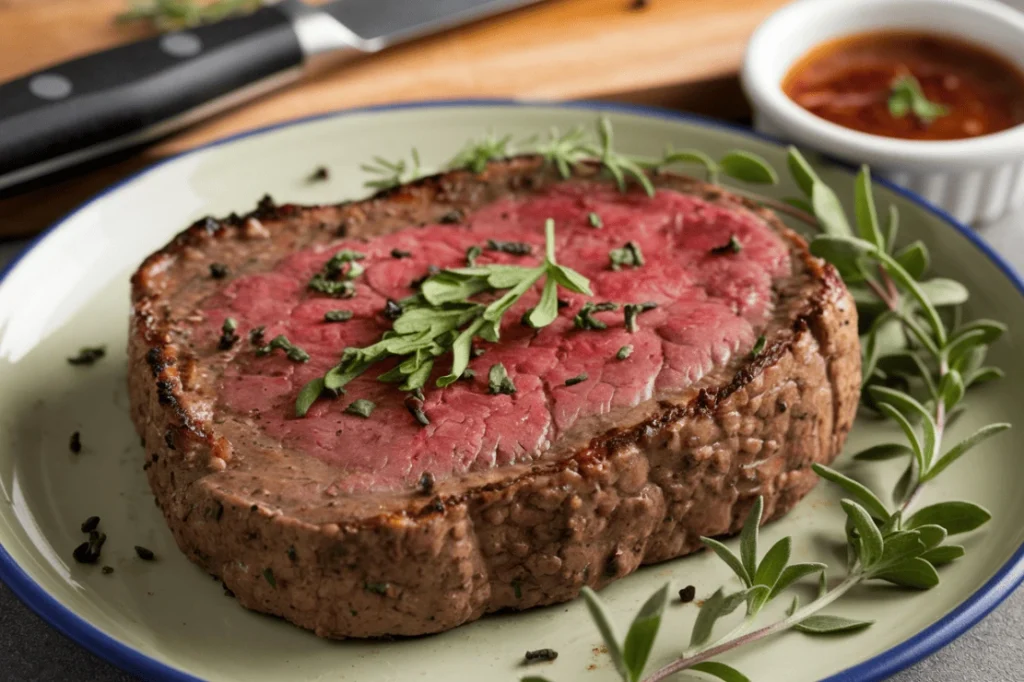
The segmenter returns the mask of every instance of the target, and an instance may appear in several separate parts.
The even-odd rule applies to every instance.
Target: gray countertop
[[[24,606],[5,585],[0,584],[0,682],[61,682],[70,680],[96,682],[131,682],[134,677],[115,668],[61,635]],[[1024,589],[1012,596],[972,630],[932,656],[892,678],[896,682],[1016,682],[1024,677]],[[1020,272],[1024,272],[1024,210],[983,228],[980,234]],[[0,243],[0,265],[7,262],[24,245]]]

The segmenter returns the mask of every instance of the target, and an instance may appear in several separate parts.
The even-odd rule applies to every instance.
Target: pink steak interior
[[[215,345],[226,316],[238,320],[242,347],[225,370],[218,408],[222,415],[259,416],[256,426],[284,447],[337,466],[344,490],[353,491],[409,487],[426,471],[440,481],[463,473],[537,459],[583,418],[634,406],[655,396],[679,391],[738,353],[748,353],[772,311],[772,282],[790,272],[786,243],[754,216],[663,189],[653,199],[637,192],[623,195],[605,186],[576,184],[558,186],[537,197],[501,200],[467,216],[461,224],[415,227],[368,241],[340,240],[329,247],[295,252],[268,272],[239,278],[200,304],[206,320],[196,342]],[[485,249],[478,261],[535,265],[543,255],[545,219],[557,221],[557,259],[589,278],[596,302],[656,302],[658,307],[639,316],[639,330],[629,334],[621,311],[596,314],[609,328],[602,331],[575,330],[572,319],[588,298],[562,291],[559,296],[568,302],[552,325],[538,331],[520,325],[521,314],[536,303],[540,288],[525,295],[505,317],[499,344],[480,343],[486,352],[470,362],[477,377],[438,390],[432,382],[450,369],[450,355],[439,358],[427,388],[424,409],[431,423],[422,428],[407,410],[397,386],[375,380],[392,365],[382,362],[348,385],[344,396],[315,403],[306,418],[294,418],[294,403],[300,387],[338,362],[343,348],[369,345],[391,326],[381,313],[387,299],[401,299],[415,292],[409,285],[432,266],[464,267],[466,248],[494,239],[534,244],[533,255],[515,256]],[[347,247],[367,254],[354,299],[338,300],[307,289],[308,281],[336,251]],[[312,356],[307,364],[292,363],[279,350],[264,358],[254,355],[244,333],[257,325],[266,325],[266,340],[282,333]],[[646,265],[612,271],[608,252],[631,240],[640,246]],[[518,391],[513,396],[488,393],[488,369],[503,362]],[[369,420],[343,411],[358,397],[372,400],[377,406]],[[353,310],[354,319],[343,323],[324,323],[324,312],[335,309]],[[728,243],[732,235],[742,244],[741,252],[715,255],[710,250]],[[627,344],[633,353],[623,361],[615,356]],[[566,380],[585,373],[588,379],[567,387]],[[392,257],[393,248],[411,252],[409,259]],[[588,215],[599,214],[603,228],[592,227]]]

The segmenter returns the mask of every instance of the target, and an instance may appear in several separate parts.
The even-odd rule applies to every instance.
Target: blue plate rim
[[[489,99],[454,99],[450,100],[404,102],[333,111],[286,121],[228,136],[166,158],[112,185],[71,211],[37,236],[0,271],[0,286],[23,258],[73,217],[99,199],[179,158],[256,135],[325,119],[364,113],[407,109],[474,107],[546,107],[631,114],[727,130],[756,140],[782,145],[783,141],[742,126],[697,115],[652,106],[592,101],[555,102],[539,100]],[[874,682],[883,680],[945,646],[976,624],[1012,593],[1024,580],[1024,547],[1023,543],[992,578],[944,617],[908,639],[865,661],[826,678],[821,682]],[[24,604],[57,630],[88,650],[118,667],[148,680],[163,682],[204,682],[198,678],[134,649],[102,631],[62,604],[29,576],[0,544],[0,578]],[[1024,282],[1007,262],[973,231],[946,212],[913,193],[882,178],[875,178],[874,182],[918,205],[955,229],[991,260],[1023,296]]]

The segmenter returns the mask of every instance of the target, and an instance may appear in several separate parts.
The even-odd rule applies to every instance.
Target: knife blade
[[[375,52],[399,43],[541,1],[537,0],[338,0],[315,8],[296,0],[284,0],[249,14],[206,25],[169,33],[74,59],[0,84],[0,191],[160,138],[210,116],[292,83],[327,55],[342,60],[348,56]]]

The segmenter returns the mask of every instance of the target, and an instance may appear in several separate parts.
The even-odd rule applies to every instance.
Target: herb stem
[[[677,673],[691,668],[696,665],[733,649],[771,636],[785,631],[831,604],[865,579],[865,574],[858,572],[849,576],[834,588],[821,597],[796,610],[792,615],[757,630],[734,637],[732,632],[717,643],[693,655],[680,658],[656,671],[646,678],[642,682],[660,682]],[[746,619],[737,630],[745,629],[747,623]]]
[[[820,224],[817,218],[811,214],[787,203],[750,191],[730,185],[728,188],[728,192],[753,200],[758,203],[777,212],[787,215],[804,223],[809,226],[817,228]]]

